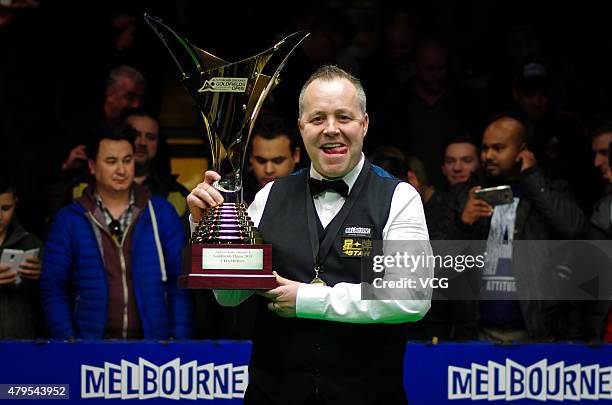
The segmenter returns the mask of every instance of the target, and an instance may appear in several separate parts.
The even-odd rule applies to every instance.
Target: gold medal
[[[315,274],[315,276],[310,283],[310,284],[315,285],[319,285],[324,286],[328,285],[319,277],[320,267],[321,266],[315,266],[314,268]]]
[[[316,277],[309,283],[313,285],[319,285],[324,286],[328,285],[321,279],[322,278]]]

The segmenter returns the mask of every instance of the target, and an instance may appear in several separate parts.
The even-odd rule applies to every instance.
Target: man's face
[[[595,137],[592,141],[592,150],[594,154],[594,159],[593,163],[595,167],[599,169],[604,179],[612,183],[612,171],[609,165],[609,157],[610,151],[609,146],[612,141],[612,133],[605,133]]]
[[[110,193],[115,193],[128,192],[134,178],[134,164],[133,147],[128,141],[124,140],[117,141],[117,140],[104,139],[100,141],[98,154],[95,161],[90,159],[89,164],[90,172],[95,178],[98,191],[104,191]]]
[[[469,143],[452,143],[447,146],[442,167],[442,173],[447,179],[450,185],[453,185],[467,181],[473,171],[477,169],[479,165],[479,161],[476,147]]]
[[[538,119],[545,113],[548,107],[550,99],[549,95],[541,91],[536,90],[527,92],[515,88],[514,93],[514,98],[523,112],[531,119]]]
[[[355,167],[360,160],[364,138],[367,132],[369,120],[368,115],[360,110],[356,89],[347,79],[336,79],[329,81],[317,79],[308,86],[305,92],[303,102],[303,110],[298,122],[303,141],[308,154],[316,171],[327,178],[333,178],[342,177]]]
[[[136,84],[132,79],[125,77],[121,77],[116,85],[107,89],[106,98],[106,103],[108,107],[108,111],[107,113],[111,119],[119,119],[127,110],[141,107],[145,90],[143,86]]]
[[[130,116],[127,120],[129,125],[138,133],[135,140],[135,152],[134,157],[137,164],[141,165],[145,165],[152,161],[157,154],[159,133],[159,127],[157,123],[153,118],[146,116]]]
[[[415,73],[417,78],[423,87],[429,92],[434,94],[438,94],[442,92],[446,89],[447,73],[447,57],[446,53],[443,49],[436,47],[425,47],[418,52],[418,54],[415,65]]]
[[[514,131],[506,127],[490,125],[485,131],[483,138],[482,145],[481,158],[483,166],[488,175],[495,177],[508,177],[516,172],[520,169],[520,163],[516,162],[516,158],[524,146],[520,141],[519,135]]]
[[[300,161],[300,151],[298,147],[293,154],[291,151],[290,139],[286,136],[281,135],[273,139],[266,139],[256,134],[252,140],[250,161],[255,177],[260,188],[279,177],[287,175],[293,172],[296,164]]]
[[[7,192],[0,194],[0,236],[6,233],[9,225],[14,215],[17,200],[15,196],[12,192]]]

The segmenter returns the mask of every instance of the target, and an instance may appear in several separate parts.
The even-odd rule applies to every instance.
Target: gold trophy
[[[179,278],[179,286],[191,288],[240,289],[269,289],[277,286],[272,272],[272,245],[264,244],[260,234],[249,217],[242,196],[242,169],[251,132],[259,112],[267,95],[279,82],[279,74],[289,56],[309,34],[305,32],[297,32],[286,37],[264,52],[238,62],[230,63],[194,46],[186,39],[180,36],[161,19],[145,13],[144,18],[161,40],[180,69],[183,85],[194,100],[201,114],[211,148],[213,170],[221,175],[221,179],[212,185],[224,196],[224,203],[206,210],[191,238],[191,245],[186,250],[184,257],[184,272]]]

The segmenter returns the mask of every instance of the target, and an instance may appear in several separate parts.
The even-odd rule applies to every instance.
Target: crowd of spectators
[[[324,3],[289,6],[271,0],[256,6],[238,1],[230,29],[221,19],[207,24],[211,10],[198,2],[115,2],[94,2],[76,18],[72,10],[85,8],[81,3],[16,0],[0,7],[0,191],[0,249],[40,250],[14,268],[0,264],[0,338],[249,338],[253,322],[248,302],[240,309],[224,310],[214,307],[211,293],[178,291],[175,284],[188,231],[187,190],[171,171],[167,139],[174,127],[160,119],[172,82],[179,82],[179,74],[165,50],[141,19],[145,10],[161,16],[199,46],[232,61],[253,54],[289,32],[304,29],[312,33],[284,67],[280,84],[269,97],[252,133],[244,187],[247,203],[264,184],[309,164],[297,135],[297,96],[303,81],[322,64],[334,63],[360,77],[366,90],[370,129],[364,145],[368,158],[401,180],[411,183],[422,197],[431,240],[484,240],[487,252],[500,260],[487,270],[479,300],[435,300],[427,317],[410,330],[412,339],[563,340],[612,340],[612,313],[608,301],[593,301],[592,305],[570,303],[572,318],[550,308],[556,304],[533,293],[531,274],[510,271],[513,240],[608,239],[612,236],[610,146],[612,139],[612,114],[607,106],[610,74],[586,63],[579,43],[601,36],[603,54],[610,34],[593,28],[589,36],[549,38],[544,29],[563,30],[543,21],[544,8],[519,12],[477,1],[461,7],[449,1],[431,7],[408,4],[355,2],[343,8]],[[479,188],[509,184],[515,197],[509,204],[493,206],[474,195]],[[503,279],[507,288],[491,287],[486,281]],[[188,122],[182,125],[196,135],[204,130]],[[572,19],[570,11],[561,12],[561,18]],[[489,20],[482,26],[471,19]]]

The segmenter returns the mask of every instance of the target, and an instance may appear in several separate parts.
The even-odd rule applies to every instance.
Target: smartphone
[[[1,256],[0,261],[1,264],[7,264],[11,266],[9,270],[17,275],[15,282],[15,284],[20,284],[21,280],[18,272],[19,266],[24,260],[24,251],[15,249],[4,249]]]
[[[24,251],[15,249],[4,249],[1,256],[0,261],[1,264],[7,264],[11,266],[10,271],[17,272],[19,266],[24,259]]]
[[[23,261],[24,261],[29,257],[33,257],[38,258],[38,257],[40,250],[39,248],[33,248],[35,249],[26,250],[24,253],[23,257]]]
[[[508,185],[503,185],[495,187],[485,188],[475,191],[475,197],[481,199],[485,201],[492,206],[507,204],[512,203],[513,199],[513,195],[511,187]]]

